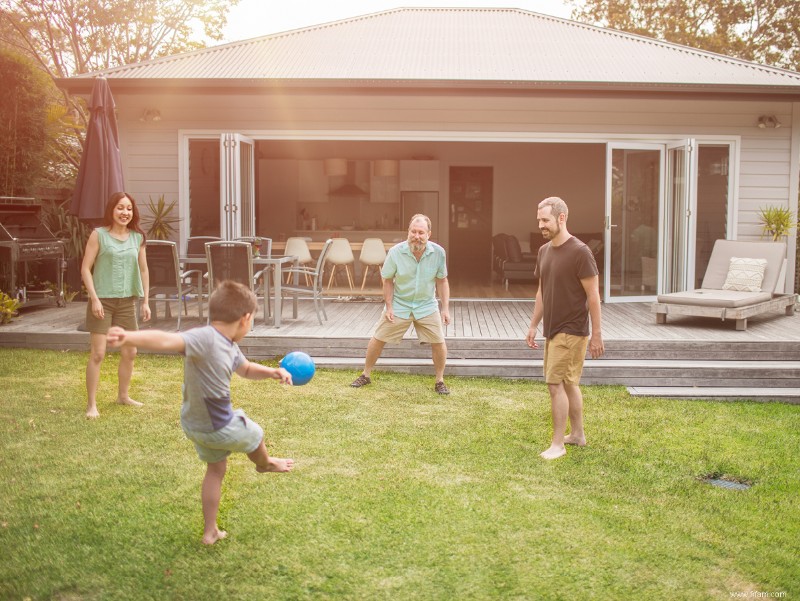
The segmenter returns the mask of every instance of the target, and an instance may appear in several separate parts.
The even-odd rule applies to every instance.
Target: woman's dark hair
[[[103,225],[110,228],[113,224],[113,216],[114,210],[121,199],[126,198],[131,202],[133,215],[131,220],[127,227],[132,230],[137,232],[142,235],[142,245],[146,239],[146,235],[140,226],[140,215],[137,203],[133,197],[129,194],[124,192],[117,192],[112,194],[106,206],[103,218]]]

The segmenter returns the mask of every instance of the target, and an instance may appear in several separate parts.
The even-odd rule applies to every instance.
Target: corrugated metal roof
[[[412,81],[424,85],[485,85],[490,87],[527,86],[578,88],[595,87],[653,89],[756,87],[800,91],[800,73],[768,67],[647,38],[518,9],[470,8],[402,8],[209,48],[104,71],[109,80],[181,80],[257,82],[276,80],[288,83],[350,85],[402,85]]]

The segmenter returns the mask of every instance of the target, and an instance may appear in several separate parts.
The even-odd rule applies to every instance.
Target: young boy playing
[[[177,333],[149,330],[128,332],[119,327],[112,327],[107,334],[108,343],[115,347],[131,346],[162,352],[178,352],[185,356],[181,424],[188,439],[193,442],[201,460],[207,463],[207,469],[202,485],[201,494],[204,523],[203,544],[211,545],[228,534],[217,526],[217,520],[222,484],[227,465],[227,457],[232,452],[245,452],[259,472],[288,472],[293,468],[294,460],[270,457],[265,446],[262,428],[247,417],[241,409],[233,409],[230,394],[230,383],[233,372],[244,378],[257,380],[271,378],[291,385],[291,375],[282,368],[275,369],[250,362],[244,357],[237,344],[249,332],[257,304],[255,296],[246,286],[226,280],[218,286],[209,299],[209,312],[211,325]]]

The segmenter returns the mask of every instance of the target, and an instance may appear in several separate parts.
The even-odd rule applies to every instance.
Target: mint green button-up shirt
[[[127,240],[121,241],[111,236],[105,226],[95,229],[98,233],[99,251],[93,266],[93,280],[95,289],[99,298],[116,298],[143,297],[143,289],[138,259],[140,249],[142,242],[142,235],[137,232],[130,231]]]
[[[392,307],[394,314],[403,319],[408,319],[412,316],[418,320],[438,311],[438,303],[435,294],[435,280],[447,278],[446,253],[440,245],[429,241],[421,258],[417,261],[410,248],[407,240],[391,248],[388,252],[381,273],[383,279],[394,280],[394,293]]]

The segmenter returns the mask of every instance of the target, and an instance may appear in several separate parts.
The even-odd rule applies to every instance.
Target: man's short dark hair
[[[538,206],[539,210],[547,207],[551,207],[551,213],[557,220],[560,214],[565,214],[565,220],[568,219],[568,207],[564,200],[558,197],[548,197],[541,201]]]
[[[257,308],[257,300],[253,292],[247,287],[237,282],[226,280],[219,283],[211,295],[209,301],[209,310],[210,320],[231,323],[236,322],[247,314],[254,314]]]

